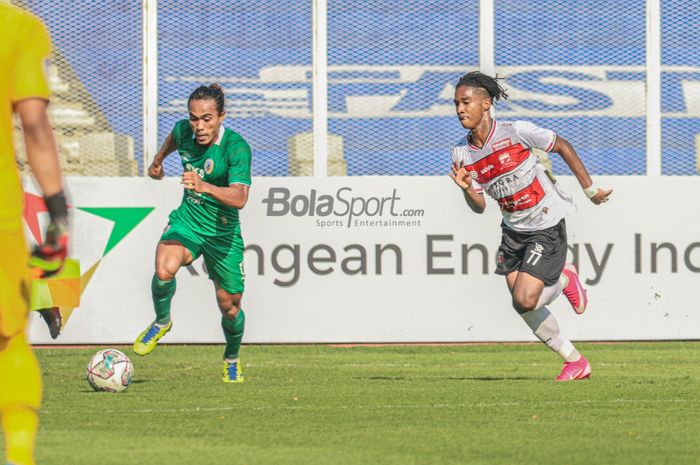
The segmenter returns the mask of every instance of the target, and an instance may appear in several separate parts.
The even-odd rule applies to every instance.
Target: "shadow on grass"
[[[470,377],[449,377],[444,379],[459,381],[530,381],[535,380],[540,381],[545,380],[548,378],[538,377],[516,376],[476,376]]]
[[[93,389],[89,388],[85,388],[80,390],[80,392],[85,393],[112,393],[108,391],[97,391]],[[131,385],[136,384],[147,383],[150,381],[142,379],[137,379],[139,380],[134,380],[129,384]]]
[[[384,381],[416,381],[421,380],[425,381],[436,380],[465,381],[541,381],[546,380],[549,378],[537,377],[515,376],[490,376],[440,377],[430,378],[432,377],[411,378],[383,376],[371,376],[369,377],[356,377],[352,379],[359,380]]]

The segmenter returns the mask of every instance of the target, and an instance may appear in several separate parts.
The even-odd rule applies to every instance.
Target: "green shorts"
[[[189,250],[194,260],[202,254],[205,266],[210,278],[217,283],[226,291],[232,294],[243,293],[245,277],[243,262],[244,245],[239,226],[236,227],[232,234],[217,236],[203,236],[196,233],[185,223],[171,217],[169,223],[159,241],[173,240],[179,242]]]

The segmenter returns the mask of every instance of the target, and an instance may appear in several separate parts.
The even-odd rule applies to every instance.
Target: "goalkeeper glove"
[[[30,267],[34,269],[39,278],[46,278],[60,271],[68,252],[69,237],[68,232],[68,219],[66,198],[63,192],[61,192],[44,198],[51,220],[47,228],[45,239],[43,244],[35,246],[31,254],[29,263]]]

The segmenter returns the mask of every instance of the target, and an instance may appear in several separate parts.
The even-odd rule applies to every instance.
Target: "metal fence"
[[[63,0],[15,0],[14,3],[31,11],[44,20],[52,37],[53,55],[49,70],[49,79],[53,94],[50,110],[63,167],[66,175],[117,176],[135,176],[140,174],[143,141],[142,62],[142,6],[140,2],[98,2]],[[18,163],[22,171],[28,170],[21,147],[21,137],[17,126]]]
[[[564,0],[336,0],[200,1],[195,8],[184,0],[109,1],[14,0],[42,18],[50,29],[55,49],[50,74],[54,94],[52,112],[63,163],[68,175],[139,176],[177,119],[187,118],[186,98],[196,86],[216,82],[223,86],[227,96],[227,126],[242,134],[252,146],[254,176],[445,175],[449,164],[449,147],[464,134],[452,107],[454,84],[463,72],[478,69],[504,76],[511,99],[497,104],[497,119],[526,119],[554,130],[572,142],[593,174],[617,175],[697,175],[700,149],[700,65],[700,39],[693,32],[700,22],[700,6],[691,0],[636,0],[571,2]],[[173,155],[165,165],[168,176],[181,173],[178,158]],[[569,171],[558,157],[551,157],[555,174]],[[20,150],[19,166],[26,170]]]
[[[696,31],[700,23],[700,6],[697,2],[676,0],[664,0],[661,4],[661,82],[662,162],[663,174],[674,175],[696,174],[700,172],[700,94],[700,37]]]

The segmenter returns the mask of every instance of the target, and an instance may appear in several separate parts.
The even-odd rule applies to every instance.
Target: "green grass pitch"
[[[135,380],[125,393],[94,393],[84,379],[84,367],[95,348],[74,349],[54,348],[36,350],[44,372],[44,401],[37,447],[37,464],[150,464],[184,464],[414,465],[422,464],[585,465],[700,464],[700,342],[661,342],[657,343],[577,344],[593,364],[592,379],[573,383],[554,383],[561,365],[557,357],[539,344],[507,345],[337,347],[320,345],[276,346],[244,346],[242,352],[246,383],[238,385],[221,382],[221,346],[161,346],[143,359],[124,347],[135,367]]]

